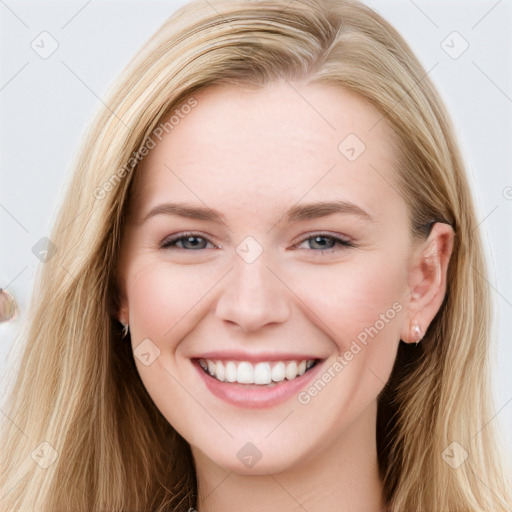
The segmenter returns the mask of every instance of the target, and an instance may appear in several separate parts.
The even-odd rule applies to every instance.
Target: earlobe
[[[401,339],[408,343],[418,343],[427,331],[428,327],[439,310],[443,302],[446,293],[448,268],[454,240],[454,231],[450,225],[443,223],[435,223],[427,240],[423,242],[414,255],[408,274],[408,279],[410,292],[408,299],[408,317],[403,329]]]
[[[119,310],[118,320],[122,324],[123,328],[122,331],[122,335],[121,333],[123,340],[128,335],[129,331],[129,323],[128,308],[125,300],[122,300],[122,305]]]
[[[129,320],[128,309],[127,305],[125,305],[123,300],[123,304],[120,308],[119,311],[118,316],[117,316],[120,323],[124,326],[129,324]]]
[[[114,315],[118,320],[124,326],[129,324],[129,311],[128,302],[124,293],[124,292],[118,289],[117,292],[117,306],[116,311]]]
[[[129,311],[128,302],[124,287],[119,275],[116,273],[110,290],[111,298],[111,316],[119,321],[123,326],[129,324]]]

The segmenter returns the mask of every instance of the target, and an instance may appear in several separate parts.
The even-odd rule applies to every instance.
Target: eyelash
[[[187,232],[165,239],[160,245],[160,249],[170,249],[175,248],[190,251],[194,251],[194,249],[186,249],[183,247],[172,247],[175,243],[186,239],[190,237],[194,237],[208,241],[207,239],[198,233],[192,232]],[[303,239],[293,246],[301,245],[305,241],[319,237],[331,239],[337,244],[341,245],[343,249],[351,248],[355,247],[352,243],[341,238],[328,233],[319,232],[309,236]],[[335,252],[337,249],[333,247],[328,249],[311,249],[311,251],[322,254],[327,253]]]

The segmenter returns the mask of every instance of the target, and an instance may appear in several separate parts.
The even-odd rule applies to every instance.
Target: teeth
[[[286,363],[282,361],[273,363],[267,362],[260,362],[254,365],[245,361],[240,362],[230,361],[225,362],[206,359],[200,359],[199,363],[204,370],[210,375],[221,381],[226,381],[231,383],[236,382],[243,384],[258,384],[265,385],[286,380],[292,380],[302,375],[315,364],[315,360],[290,361]]]
[[[254,379],[253,375],[254,373],[252,365],[247,362],[242,362],[238,364],[237,372],[237,376],[236,380],[240,383],[245,383],[247,384],[254,383]]]
[[[295,378],[297,375],[297,363],[294,361],[286,365],[285,372],[285,376],[287,380],[291,380]]]
[[[272,375],[269,363],[261,362],[257,363],[254,369],[254,384],[269,384],[272,380]]]
[[[285,364],[282,362],[278,362],[272,369],[272,381],[276,382],[280,382],[284,380],[285,376],[285,370],[286,372]]]
[[[223,381],[225,377],[225,368],[223,364],[219,361],[215,364],[215,368],[213,372],[209,372],[213,375],[217,375],[216,376],[219,380]]]
[[[225,379],[229,382],[235,382],[237,377],[237,370],[236,365],[235,363],[230,361],[226,364],[225,371]]]

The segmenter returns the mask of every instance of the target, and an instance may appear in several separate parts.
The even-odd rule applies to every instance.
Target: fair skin
[[[411,237],[407,208],[395,184],[394,153],[385,119],[367,103],[340,87],[277,81],[258,89],[213,86],[195,95],[199,103],[149,154],[142,164],[135,197],[123,237],[119,275],[123,300],[118,319],[129,324],[134,351],[146,339],[160,354],[147,366],[136,356],[138,372],[153,401],[172,426],[190,443],[197,474],[200,512],[252,511],[375,512],[383,509],[375,439],[377,398],[392,370],[399,341],[415,342],[411,327],[416,320],[424,333],[441,305],[446,289],[446,272],[454,236],[450,227],[437,222],[428,239],[416,241]],[[331,368],[331,380],[305,404],[298,400],[300,389],[278,405],[254,408],[231,404],[209,391],[194,359],[200,353],[235,350],[249,355],[299,353],[321,360],[313,369],[318,379]],[[285,219],[288,208],[321,201],[348,201],[369,215],[347,210],[316,218]],[[160,213],[143,220],[157,204],[178,202],[214,210],[224,215],[225,223]],[[378,332],[333,376],[332,367],[366,328],[378,325]],[[337,147],[350,134],[356,134],[367,148],[352,162]],[[257,241],[263,252],[249,263],[237,249],[248,235]],[[238,453],[250,441],[262,457],[253,465],[246,465]],[[195,237],[161,248],[170,235],[193,232]],[[352,243],[352,247],[334,243],[332,235]],[[222,386],[249,386],[224,382]],[[386,313],[386,322],[375,323]]]

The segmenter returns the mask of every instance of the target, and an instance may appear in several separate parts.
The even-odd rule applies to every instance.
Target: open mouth
[[[196,359],[199,365],[207,375],[221,382],[244,384],[252,384],[260,386],[272,387],[284,381],[291,381],[300,377],[317,365],[322,360],[318,359],[278,361],[264,361],[256,363],[251,363],[247,361]]]

